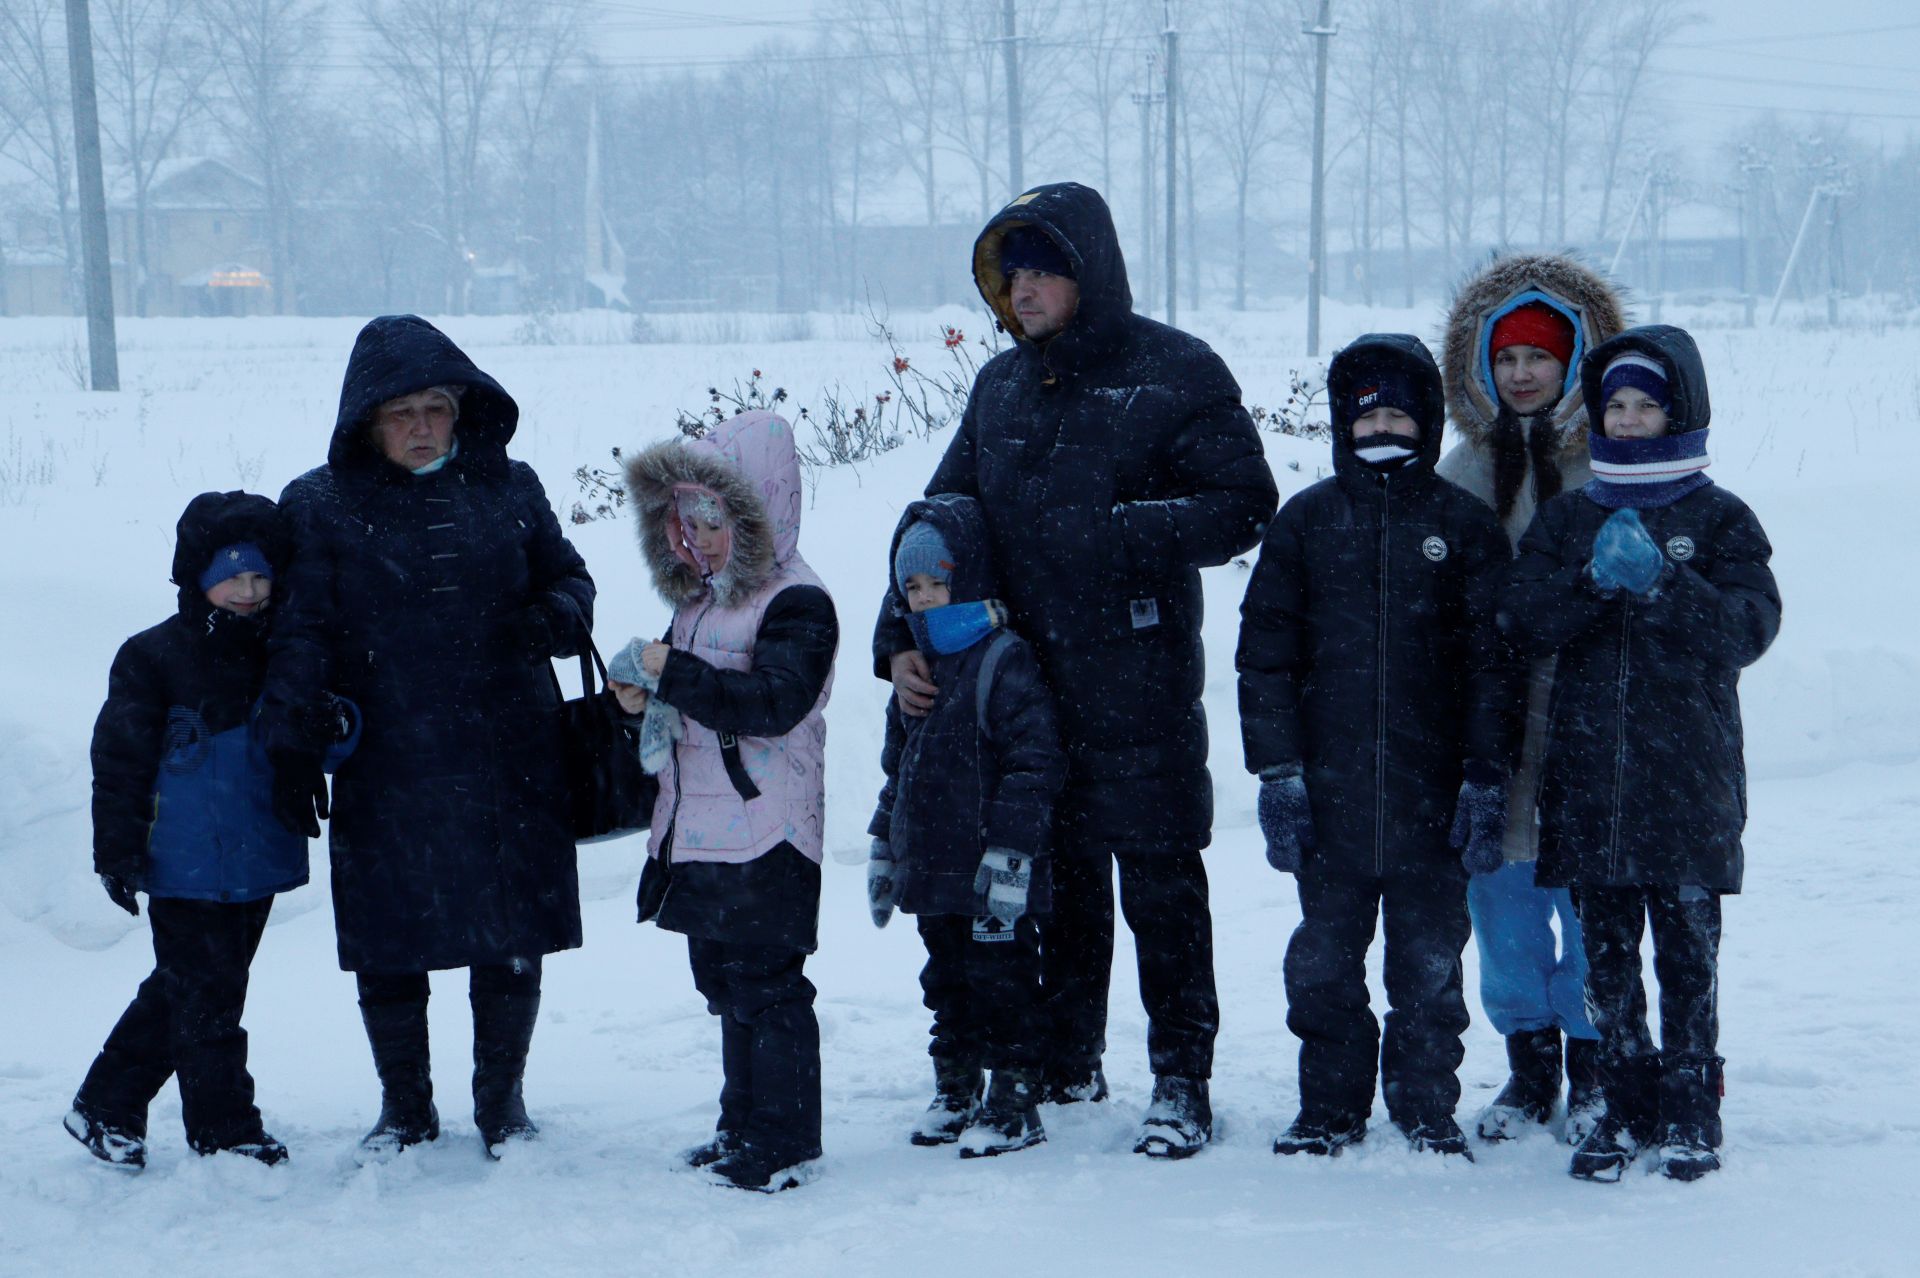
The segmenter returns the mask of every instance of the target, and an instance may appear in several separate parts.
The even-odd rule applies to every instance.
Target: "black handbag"
[[[630,723],[607,687],[607,667],[589,638],[579,657],[583,695],[560,703],[562,745],[568,818],[577,843],[619,837],[648,827],[658,790],[658,781],[644,772],[639,759],[639,725]],[[600,687],[594,686],[596,668]]]

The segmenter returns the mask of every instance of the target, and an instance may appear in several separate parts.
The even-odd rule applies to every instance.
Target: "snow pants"
[[[929,954],[920,976],[924,1003],[933,1014],[929,1054],[937,1060],[992,1069],[1038,1069],[1044,1059],[1043,1024],[1040,1015],[1041,981],[1040,923],[1031,915],[1022,916],[1011,930],[988,933],[998,939],[984,940],[970,917],[951,915],[919,915],[916,926]]]
[[[272,896],[257,901],[234,903],[150,897],[148,912],[156,963],[104,1043],[76,1095],[75,1106],[97,1119],[145,1137],[148,1107],[170,1076],[177,1078],[185,1130],[189,1146],[203,1155],[262,1137],[262,1118],[254,1103],[255,1085],[247,1067],[247,1035],[241,1024],[251,966],[272,907]]]
[[[1142,1000],[1149,1018],[1148,1055],[1154,1075],[1207,1079],[1211,1074],[1219,1014],[1214,975],[1211,920],[1205,867],[1199,850],[1112,853],[1108,848],[1076,845],[1070,836],[1059,839],[1051,863],[1053,890],[1051,912],[1040,924],[1044,1014],[1052,1029],[1044,1070],[1055,1080],[1085,1079],[1100,1064],[1104,1051],[1114,940],[1114,862],[1118,863],[1120,908],[1135,940]]]
[[[1510,862],[1494,873],[1472,877],[1468,887],[1468,904],[1480,962],[1480,995],[1489,1022],[1503,1036],[1557,1027],[1571,1038],[1595,1039],[1599,1036],[1585,1009],[1586,965],[1579,924],[1567,889],[1536,887],[1534,877],[1536,861]],[[1557,941],[1550,922],[1557,914],[1561,934]]]
[[[813,1159],[821,1154],[821,1081],[819,1028],[814,1009],[815,988],[804,974],[805,953],[797,949],[688,937],[689,957],[696,989],[706,998],[709,1012],[720,1018],[723,1078],[717,1130],[767,1154],[778,1165]]]
[[[1460,1093],[1457,1071],[1463,1057],[1461,1038],[1468,1026],[1461,958],[1469,933],[1464,874],[1453,870],[1381,878],[1309,872],[1296,876],[1302,918],[1287,947],[1283,970],[1288,1001],[1287,1024],[1301,1043],[1299,1065],[1302,1110],[1331,1120],[1371,1114],[1377,1061],[1389,1118],[1405,1126],[1454,1112]],[[1384,980],[1389,1003],[1384,1036],[1370,1006],[1365,961],[1378,917],[1385,920]]]
[[[1719,895],[1701,888],[1652,886],[1644,887],[1578,887],[1571,890],[1583,933],[1588,967],[1586,993],[1589,1009],[1602,1039],[1602,1059],[1616,1061],[1653,1054],[1640,951],[1642,933],[1651,922],[1654,970],[1659,986],[1661,1034],[1660,1054],[1669,1057],[1712,1058],[1717,1048],[1717,959],[1721,933],[1721,905]]]

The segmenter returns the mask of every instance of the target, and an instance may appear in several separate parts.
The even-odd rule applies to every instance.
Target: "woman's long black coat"
[[[327,464],[294,480],[280,497],[292,558],[270,650],[267,692],[270,750],[314,751],[316,697],[329,688],[359,703],[365,721],[359,750],[335,775],[330,841],[333,891],[341,966],[357,972],[409,972],[498,963],[575,947],[581,940],[575,847],[564,813],[556,687],[547,657],[571,655],[590,628],[594,588],[581,558],[566,539],[534,471],[505,453],[518,421],[515,401],[436,328],[414,316],[388,316],[368,323],[351,354]],[[384,400],[443,384],[464,385],[454,459],[434,475],[416,476],[386,460],[369,443],[365,423]],[[541,609],[556,640],[552,654],[530,652],[507,618],[531,606]]]

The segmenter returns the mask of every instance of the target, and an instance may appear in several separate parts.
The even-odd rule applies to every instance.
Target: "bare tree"
[[[868,77],[880,99],[881,123],[889,130],[892,157],[917,179],[923,191],[925,223],[931,237],[939,223],[939,171],[937,156],[944,59],[948,56],[948,0],[841,0],[840,20],[853,28],[865,64],[858,73]],[[927,301],[936,303],[941,296],[945,266],[930,252]]]
[[[1645,115],[1644,95],[1653,57],[1672,36],[1700,18],[1682,9],[1682,0],[1624,0],[1611,9],[1596,69],[1600,83],[1598,120],[1602,149],[1602,193],[1595,229],[1596,236],[1607,237],[1621,153],[1635,120]]]
[[[1201,74],[1187,79],[1198,90],[1191,96],[1204,128],[1223,158],[1234,186],[1235,216],[1234,308],[1246,310],[1249,200],[1256,180],[1270,170],[1265,160],[1288,124],[1299,124],[1303,107],[1309,54],[1297,20],[1286,0],[1227,0],[1208,13],[1201,36],[1210,54]]]
[[[77,308],[80,300],[74,200],[73,132],[70,113],[63,0],[10,0],[0,8],[0,148],[30,174],[55,214],[66,267],[68,302]]]
[[[322,11],[316,0],[200,0],[201,17],[217,68],[220,90],[215,109],[232,145],[261,184],[266,208],[266,241],[276,308],[282,314],[298,313],[299,257],[296,211],[301,183],[300,160],[315,58],[325,47]]]
[[[1535,47],[1544,55],[1537,61],[1545,76],[1544,121],[1548,145],[1541,149],[1540,240],[1564,245],[1567,233],[1567,188],[1576,105],[1593,64],[1588,52],[1603,10],[1585,0],[1539,0],[1531,14],[1531,31],[1538,36]]]
[[[151,188],[161,163],[170,156],[183,132],[208,109],[205,90],[215,68],[193,0],[96,0],[100,15],[93,28],[99,56],[103,132],[115,160],[125,168],[133,206],[133,298],[135,315],[147,315],[151,289],[150,230],[149,208]]]
[[[573,221],[559,212],[577,193],[578,163],[560,157],[573,154],[570,146],[555,146],[562,89],[562,70],[583,51],[584,14],[578,0],[548,0],[510,47],[506,61],[503,134],[515,198],[513,234],[516,255],[527,268],[538,304],[553,305],[578,296],[577,285],[562,283],[570,257],[561,244],[563,229]]]

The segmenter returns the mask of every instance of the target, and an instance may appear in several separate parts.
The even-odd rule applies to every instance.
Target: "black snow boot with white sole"
[[[744,1143],[707,1166],[706,1173],[718,1184],[726,1187],[770,1194],[798,1187],[812,1180],[817,1173],[821,1152],[817,1148],[797,1154],[789,1154],[761,1149],[749,1143]]]
[[[1497,1142],[1515,1139],[1530,1128],[1548,1123],[1559,1097],[1562,1063],[1561,1033],[1557,1026],[1508,1035],[1506,1045],[1510,1068],[1510,1078],[1476,1121],[1476,1129],[1482,1141]]]
[[[1336,1156],[1347,1146],[1361,1143],[1366,1136],[1367,1122],[1365,1116],[1346,1114],[1329,1115],[1312,1113],[1303,1110],[1273,1144],[1274,1153],[1282,1155],[1307,1154],[1317,1156]]]
[[[979,1112],[984,1081],[983,1070],[977,1065],[935,1058],[935,1095],[909,1135],[910,1142],[916,1146],[929,1147],[952,1144],[973,1124]]]
[[[1451,1114],[1437,1114],[1396,1124],[1406,1137],[1412,1151],[1450,1156],[1459,1156],[1471,1163],[1474,1159],[1466,1137]]]
[[[1565,1046],[1565,1064],[1567,1079],[1567,1109],[1562,1138],[1568,1145],[1578,1146],[1600,1121],[1606,1110],[1605,1094],[1599,1079],[1599,1041],[1594,1039],[1585,1039],[1568,1036]]]
[[[361,1009],[382,1091],[380,1114],[373,1128],[361,1139],[354,1158],[362,1166],[387,1163],[412,1146],[437,1140],[440,1133],[439,1117],[432,1098],[426,1002],[362,1004]]]
[[[1663,1177],[1690,1183],[1721,1168],[1718,1148],[1723,1137],[1719,1110],[1723,1087],[1724,1058],[1688,1055],[1667,1058],[1664,1062],[1660,1088],[1661,1126],[1657,1159]]]
[[[146,1148],[143,1135],[129,1126],[99,1119],[77,1102],[63,1120],[63,1128],[79,1142],[97,1159],[118,1169],[137,1172],[145,1168]]]
[[[1660,1058],[1656,1052],[1615,1061],[1602,1060],[1601,1078],[1607,1099],[1607,1112],[1575,1151],[1568,1171],[1575,1178],[1604,1183],[1618,1182],[1641,1152],[1652,1143],[1658,1123],[1658,1089]]]
[[[1145,1113],[1133,1152],[1150,1157],[1175,1160],[1194,1156],[1211,1141],[1212,1120],[1207,1079],[1165,1075],[1156,1077],[1151,1103]]]
[[[992,1157],[1024,1149],[1046,1141],[1046,1133],[1037,1109],[1040,1090],[1037,1077],[1033,1072],[1011,1069],[995,1069],[984,1103],[973,1121],[958,1138],[960,1158]]]

